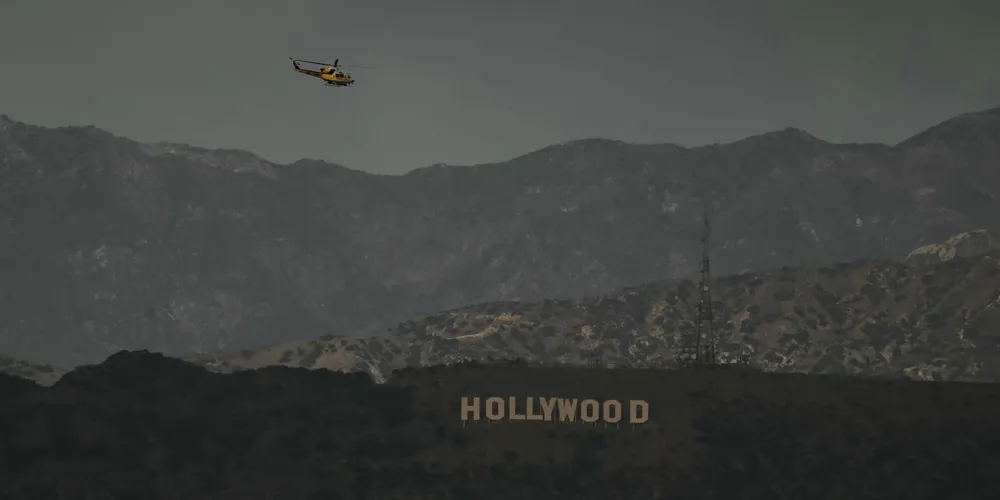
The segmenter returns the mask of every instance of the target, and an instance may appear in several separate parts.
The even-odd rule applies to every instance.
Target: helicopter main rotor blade
[[[310,61],[298,59],[293,59],[293,61],[310,64],[333,67],[365,68],[368,69],[376,69],[370,66],[356,65],[343,65],[330,63],[326,62],[322,62]]]
[[[306,60],[297,59],[294,61],[305,63],[319,65],[331,66],[331,67],[335,66],[334,64],[323,62],[308,61]]]

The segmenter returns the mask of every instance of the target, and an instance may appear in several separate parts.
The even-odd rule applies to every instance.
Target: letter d
[[[630,403],[630,418],[629,422],[632,424],[639,424],[647,422],[649,418],[649,406],[647,402],[642,400],[632,400]],[[638,409],[642,408],[641,415],[640,417]]]

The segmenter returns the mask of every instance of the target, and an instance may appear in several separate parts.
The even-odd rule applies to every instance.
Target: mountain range
[[[556,145],[501,163],[465,167],[433,166],[397,176],[374,175],[311,159],[280,166],[243,151],[208,150],[185,145],[138,143],[92,127],[43,128],[0,117],[0,352],[33,362],[69,367],[98,362],[119,349],[150,349],[176,356],[199,356],[218,351],[235,352],[328,335],[365,339],[403,321],[476,304],[500,302],[563,304],[653,282],[674,281],[637,305],[616,298],[606,306],[646,308],[673,295],[698,270],[703,214],[711,216],[713,265],[718,276],[757,273],[720,294],[741,295],[794,273],[819,273],[823,266],[862,259],[902,260],[914,249],[975,229],[1000,230],[1000,112],[1000,108],[955,117],[896,145],[829,143],[792,128],[725,144],[688,148],[668,144],[639,145],[595,138]],[[812,294],[795,314],[804,321],[827,309],[832,288],[851,289],[886,279],[912,288],[911,275],[888,264],[852,264],[822,292],[798,282],[794,293]],[[935,303],[962,279],[978,280],[957,267],[933,291],[910,289],[900,303],[912,306]],[[989,256],[953,264],[991,272]],[[859,330],[862,325],[841,323],[828,311],[831,332]],[[986,285],[976,281],[976,298],[987,301]],[[679,329],[687,318],[662,316]],[[772,323],[767,317],[750,315],[750,324]]]

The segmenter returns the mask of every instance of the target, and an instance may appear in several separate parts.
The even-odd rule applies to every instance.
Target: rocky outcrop
[[[925,265],[948,261],[958,257],[969,257],[983,254],[993,250],[1000,249],[1000,233],[984,230],[977,230],[957,235],[940,244],[929,244],[916,249],[906,257],[905,262],[920,265]]]

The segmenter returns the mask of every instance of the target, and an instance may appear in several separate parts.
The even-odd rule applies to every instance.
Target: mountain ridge
[[[144,142],[136,141],[112,133],[95,125],[77,125],[50,127],[45,127],[16,120],[5,114],[0,113],[0,125],[18,125],[53,130],[93,129],[102,132],[113,138],[147,146],[154,150],[174,148],[202,153],[229,153],[250,155],[256,160],[278,167],[290,167],[299,164],[311,164],[318,163],[375,176],[405,176],[417,171],[434,168],[463,168],[502,165],[519,158],[544,152],[553,148],[564,147],[583,146],[596,143],[636,147],[648,147],[673,148],[683,150],[694,150],[726,146],[747,141],[767,140],[772,137],[792,137],[834,146],[883,146],[889,148],[903,147],[928,135],[971,120],[994,119],[1000,120],[1000,107],[963,113],[937,123],[913,135],[894,144],[878,142],[832,142],[818,137],[799,127],[789,126],[753,134],[743,138],[725,142],[715,142],[691,146],[685,146],[670,142],[633,142],[607,137],[587,137],[553,144],[519,154],[504,160],[466,165],[435,164],[423,167],[417,167],[401,173],[374,173],[352,168],[335,162],[311,158],[301,158],[285,163],[268,160],[250,150],[237,148],[221,148],[170,141],[156,141]]]

